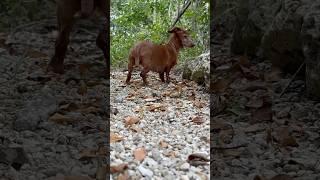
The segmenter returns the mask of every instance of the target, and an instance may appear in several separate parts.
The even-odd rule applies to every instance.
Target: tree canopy
[[[115,0],[111,2],[111,21],[110,25],[111,31],[111,61],[113,65],[122,65],[126,64],[129,51],[132,46],[138,41],[148,39],[156,43],[163,43],[167,41],[168,36],[167,32],[174,22],[178,14],[185,2],[185,0]],[[192,0],[190,6],[182,16],[176,25],[190,30],[190,33],[197,46],[181,53],[181,59],[187,59],[198,55],[208,50],[209,48],[209,1]]]

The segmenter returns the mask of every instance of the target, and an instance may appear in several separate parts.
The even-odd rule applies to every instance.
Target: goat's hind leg
[[[159,76],[162,82],[165,82],[164,76],[164,72],[159,72]]]
[[[171,83],[169,82],[171,81],[169,76],[170,70],[170,68],[165,68],[166,76],[166,83]]]
[[[62,4],[58,5],[57,12],[58,19],[57,17],[58,23],[59,33],[55,43],[55,50],[54,54],[49,63],[47,69],[47,71],[53,71],[53,72],[62,74],[64,71],[64,60],[69,42],[69,36],[72,29],[72,27],[74,23],[74,15],[77,10],[75,8],[69,7],[63,7],[67,5],[67,2],[66,4]]]
[[[106,65],[106,72],[109,77],[110,71],[110,60],[109,62],[110,55],[108,49],[108,41],[109,39],[108,34],[109,36],[108,28],[106,24],[103,24],[105,25],[101,28],[97,38],[96,41],[97,46],[102,50],[104,57]]]
[[[147,78],[147,74],[149,71],[149,69],[148,68],[144,68],[140,74],[140,76],[141,76],[143,81],[143,85],[146,85],[144,86],[148,85]]]

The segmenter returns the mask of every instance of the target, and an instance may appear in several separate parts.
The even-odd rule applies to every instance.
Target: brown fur
[[[150,71],[158,72],[160,78],[162,82],[165,82],[164,73],[166,73],[166,82],[170,82],[169,72],[177,63],[178,54],[180,49],[184,47],[193,47],[194,45],[189,36],[186,30],[176,27],[167,32],[171,33],[168,43],[161,45],[154,44],[149,41],[142,41],[138,43],[130,50],[128,68],[128,73],[126,83],[129,84],[134,66],[139,65],[143,67],[143,68],[140,74],[143,80],[144,84],[147,84],[146,74]]]
[[[87,17],[93,14],[94,10],[98,10],[107,21],[104,23],[109,23],[108,20],[107,8],[110,0],[57,0],[57,16],[59,32],[55,45],[55,51],[54,55],[49,63],[47,71],[52,71],[58,73],[63,73],[65,67],[63,66],[69,40],[69,36],[76,18],[75,18],[80,12],[80,17]],[[99,33],[97,37],[96,42],[97,46],[103,51],[104,56],[107,66],[107,71],[109,71],[109,52],[107,48],[107,44],[109,40],[109,30],[106,24],[104,24]]]

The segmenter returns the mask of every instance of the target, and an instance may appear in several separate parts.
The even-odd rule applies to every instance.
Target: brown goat
[[[143,41],[138,43],[130,50],[128,68],[128,72],[127,76],[126,83],[129,84],[131,78],[133,67],[139,65],[143,67],[143,68],[140,74],[142,78],[145,85],[147,84],[146,75],[150,71],[158,72],[160,78],[162,82],[165,82],[164,73],[166,73],[166,82],[169,83],[170,81],[169,73],[172,67],[176,65],[177,63],[178,54],[180,49],[186,47],[193,47],[194,45],[191,39],[186,30],[178,27],[175,27],[171,30],[167,32],[172,34],[171,35],[167,44],[161,45],[154,44],[149,41]]]
[[[102,14],[106,21],[99,33],[97,37],[96,42],[97,46],[103,51],[104,56],[107,66],[107,74],[110,68],[109,61],[109,52],[107,48],[109,39],[109,30],[106,23],[109,23],[108,10],[109,0],[57,0],[57,16],[59,32],[55,45],[55,51],[54,55],[48,65],[47,70],[62,74],[64,71],[64,60],[69,42],[69,36],[73,25],[76,18],[75,17],[80,15],[80,17],[85,18],[93,14],[94,11],[97,10]]]

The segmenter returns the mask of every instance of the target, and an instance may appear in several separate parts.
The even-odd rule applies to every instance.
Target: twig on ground
[[[282,91],[280,95],[279,94],[279,98],[283,95],[289,86],[295,78],[299,72],[300,72],[302,68],[305,64],[305,62],[303,62],[294,74],[291,78],[287,85],[285,87]]]
[[[214,147],[214,146],[210,148],[217,150],[222,150],[231,149],[235,149],[243,147],[247,147],[247,144],[241,144],[241,145],[226,147]]]

